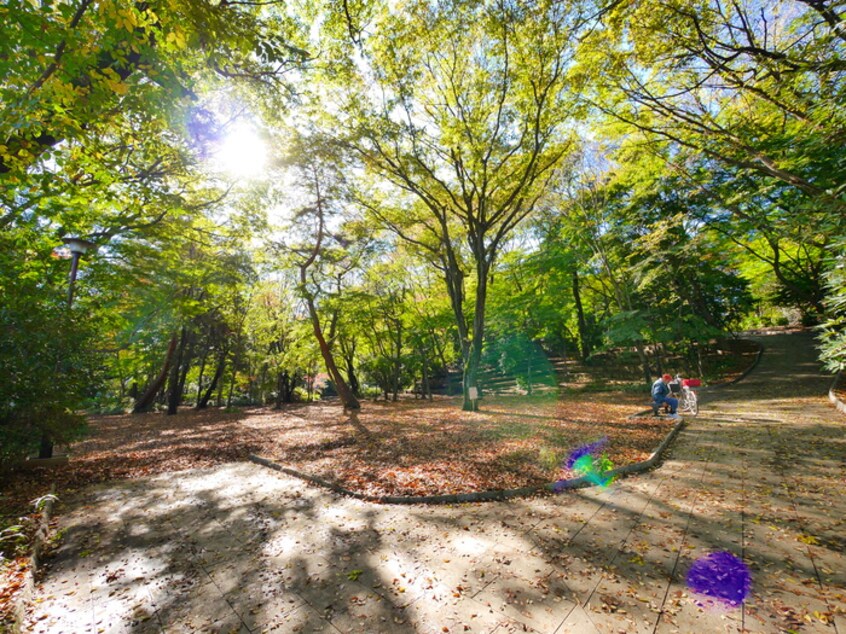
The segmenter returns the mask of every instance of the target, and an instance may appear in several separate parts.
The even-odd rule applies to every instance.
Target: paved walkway
[[[846,420],[825,401],[826,382],[813,361],[812,339],[803,335],[762,337],[767,350],[758,369],[742,383],[706,396],[701,413],[676,440],[664,464],[653,472],[622,481],[605,490],[591,489],[542,498],[448,507],[401,507],[372,505],[340,497],[253,464],[230,464],[208,471],[189,471],[93,488],[62,508],[62,544],[41,585],[28,627],[31,632],[348,632],[383,633],[474,632],[608,633],[661,632],[825,632],[846,634]],[[696,558],[716,550],[729,550],[742,557],[752,569],[753,593],[742,609],[721,609],[703,604],[685,588],[685,573]]]

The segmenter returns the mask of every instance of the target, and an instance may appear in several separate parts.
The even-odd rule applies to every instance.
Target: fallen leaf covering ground
[[[638,409],[640,398],[618,394],[613,405],[578,401],[542,401],[505,397],[486,401],[480,412],[462,412],[459,399],[437,399],[432,402],[367,403],[359,413],[346,415],[344,424],[339,425],[331,406],[312,406],[306,411],[291,409],[281,412],[255,412],[244,424],[267,433],[262,454],[296,469],[334,481],[351,490],[372,495],[433,495],[513,488],[550,482],[569,475],[560,466],[570,451],[582,443],[608,436],[608,456],[618,465],[646,459],[668,431],[673,422],[666,419],[627,420],[627,416]]]
[[[608,436],[607,453],[616,466],[647,458],[673,424],[667,419],[626,419],[645,404],[641,395],[607,393],[593,396],[591,401],[506,397],[485,400],[480,412],[462,412],[458,397],[430,400],[402,399],[398,402],[365,402],[360,412],[344,414],[337,400],[308,404],[289,404],[280,410],[253,407],[236,412],[183,409],[174,417],[158,413],[91,417],[89,438],[72,446],[70,464],[47,471],[36,470],[11,473],[4,485],[3,512],[44,493],[42,489],[52,478],[60,496],[90,484],[244,460],[253,452],[362,493],[400,495],[427,495],[509,488],[549,482],[567,475],[560,465],[570,451],[581,443]]]
[[[628,416],[646,406],[649,396],[629,391],[580,393],[570,388],[564,396],[549,393],[533,397],[510,395],[485,398],[479,412],[462,412],[459,397],[437,397],[432,401],[405,398],[397,402],[365,402],[359,413],[344,413],[338,401],[286,405],[281,409],[249,408],[238,411],[181,409],[176,416],[159,413],[89,417],[90,435],[70,448],[70,463],[48,470],[15,471],[4,474],[0,490],[0,527],[25,515],[34,526],[38,514],[30,513],[32,500],[48,493],[52,482],[60,499],[87,485],[246,460],[250,454],[259,454],[307,474],[317,476],[357,492],[372,495],[437,495],[514,488],[546,483],[575,475],[560,466],[570,452],[579,445],[607,436],[606,452],[616,467],[646,459],[671,428],[673,420],[646,418],[628,420]],[[23,563],[0,557],[0,624],[8,611]],[[755,355],[745,350],[726,371],[726,376],[736,377]]]
[[[560,464],[577,445],[608,436],[607,452],[616,465],[642,460],[657,446],[674,422],[669,419],[626,419],[644,405],[642,396],[606,393],[590,401],[507,397],[485,400],[480,412],[462,412],[460,398],[437,398],[433,401],[406,399],[395,402],[365,402],[357,414],[344,414],[338,400],[309,404],[291,404],[279,410],[258,407],[236,412],[184,409],[172,417],[160,413],[91,417],[89,438],[70,447],[71,462],[48,472],[37,470],[9,474],[3,485],[4,513],[27,506],[27,501],[44,494],[52,479],[60,499],[91,484],[245,460],[251,452],[271,458],[303,472],[330,480],[354,491],[377,495],[428,495],[520,487],[549,482],[571,475]],[[5,571],[5,583],[0,583],[0,623],[9,609],[25,563],[19,561]]]

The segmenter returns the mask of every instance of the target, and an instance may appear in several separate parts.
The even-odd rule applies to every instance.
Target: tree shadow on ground
[[[695,613],[706,624],[722,630],[720,617],[703,616],[690,598],[682,596],[684,574],[695,556],[717,549],[743,550],[754,574],[754,602],[740,614],[765,620],[769,632],[794,627],[780,607],[793,600],[792,614],[826,612],[832,589],[843,585],[836,533],[828,541],[819,523],[843,517],[843,500],[826,498],[826,487],[840,476],[845,429],[834,425],[769,426],[746,423],[715,428],[704,420],[683,434],[661,471],[607,491],[583,491],[506,503],[449,507],[397,507],[370,505],[330,494],[252,465],[228,465],[100,487],[77,499],[68,517],[64,543],[45,579],[44,602],[35,608],[42,627],[78,631],[100,628],[143,632],[167,629],[246,631],[262,629],[381,632],[480,631],[553,631],[580,609],[602,630],[653,631],[657,622]],[[817,560],[831,566],[830,581],[820,584],[825,569]],[[831,471],[816,483],[820,466]],[[798,539],[823,535],[816,544]]]

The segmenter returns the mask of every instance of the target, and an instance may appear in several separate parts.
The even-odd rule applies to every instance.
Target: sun
[[[266,173],[268,153],[266,144],[254,127],[246,123],[239,123],[232,127],[227,133],[215,155],[215,163],[217,167],[231,177],[241,180],[258,179],[264,177]]]

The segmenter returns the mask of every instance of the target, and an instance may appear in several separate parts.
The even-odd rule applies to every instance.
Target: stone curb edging
[[[22,590],[17,595],[12,613],[12,622],[10,628],[10,634],[21,634],[27,606],[33,601],[35,586],[35,577],[40,566],[43,547],[47,540],[49,532],[49,525],[51,520],[56,499],[55,492],[55,485],[52,485],[50,493],[46,496],[38,527],[34,535],[29,567],[25,574]]]
[[[758,350],[755,358],[751,364],[738,376],[731,380],[725,383],[721,383],[703,387],[698,389],[699,392],[708,392],[738,383],[749,375],[758,365],[764,353],[764,345],[758,342],[752,342],[758,344]],[[652,413],[652,409],[648,409],[636,413],[627,417],[628,420],[636,418],[644,417]]]
[[[829,399],[838,411],[846,415],[846,403],[838,397],[836,390],[843,380],[843,372],[839,371],[835,376],[828,393]]]
[[[516,497],[522,497],[543,492],[556,492],[587,487],[596,485],[591,479],[585,476],[568,480],[562,480],[546,484],[507,490],[497,490],[457,494],[426,496],[378,496],[356,493],[329,481],[303,473],[250,453],[249,460],[255,463],[287,474],[328,489],[340,494],[364,501],[388,504],[441,504],[504,500]],[[611,478],[649,470],[657,464],[663,452],[683,427],[684,419],[680,418],[665,438],[647,460],[620,467],[602,474]]]

